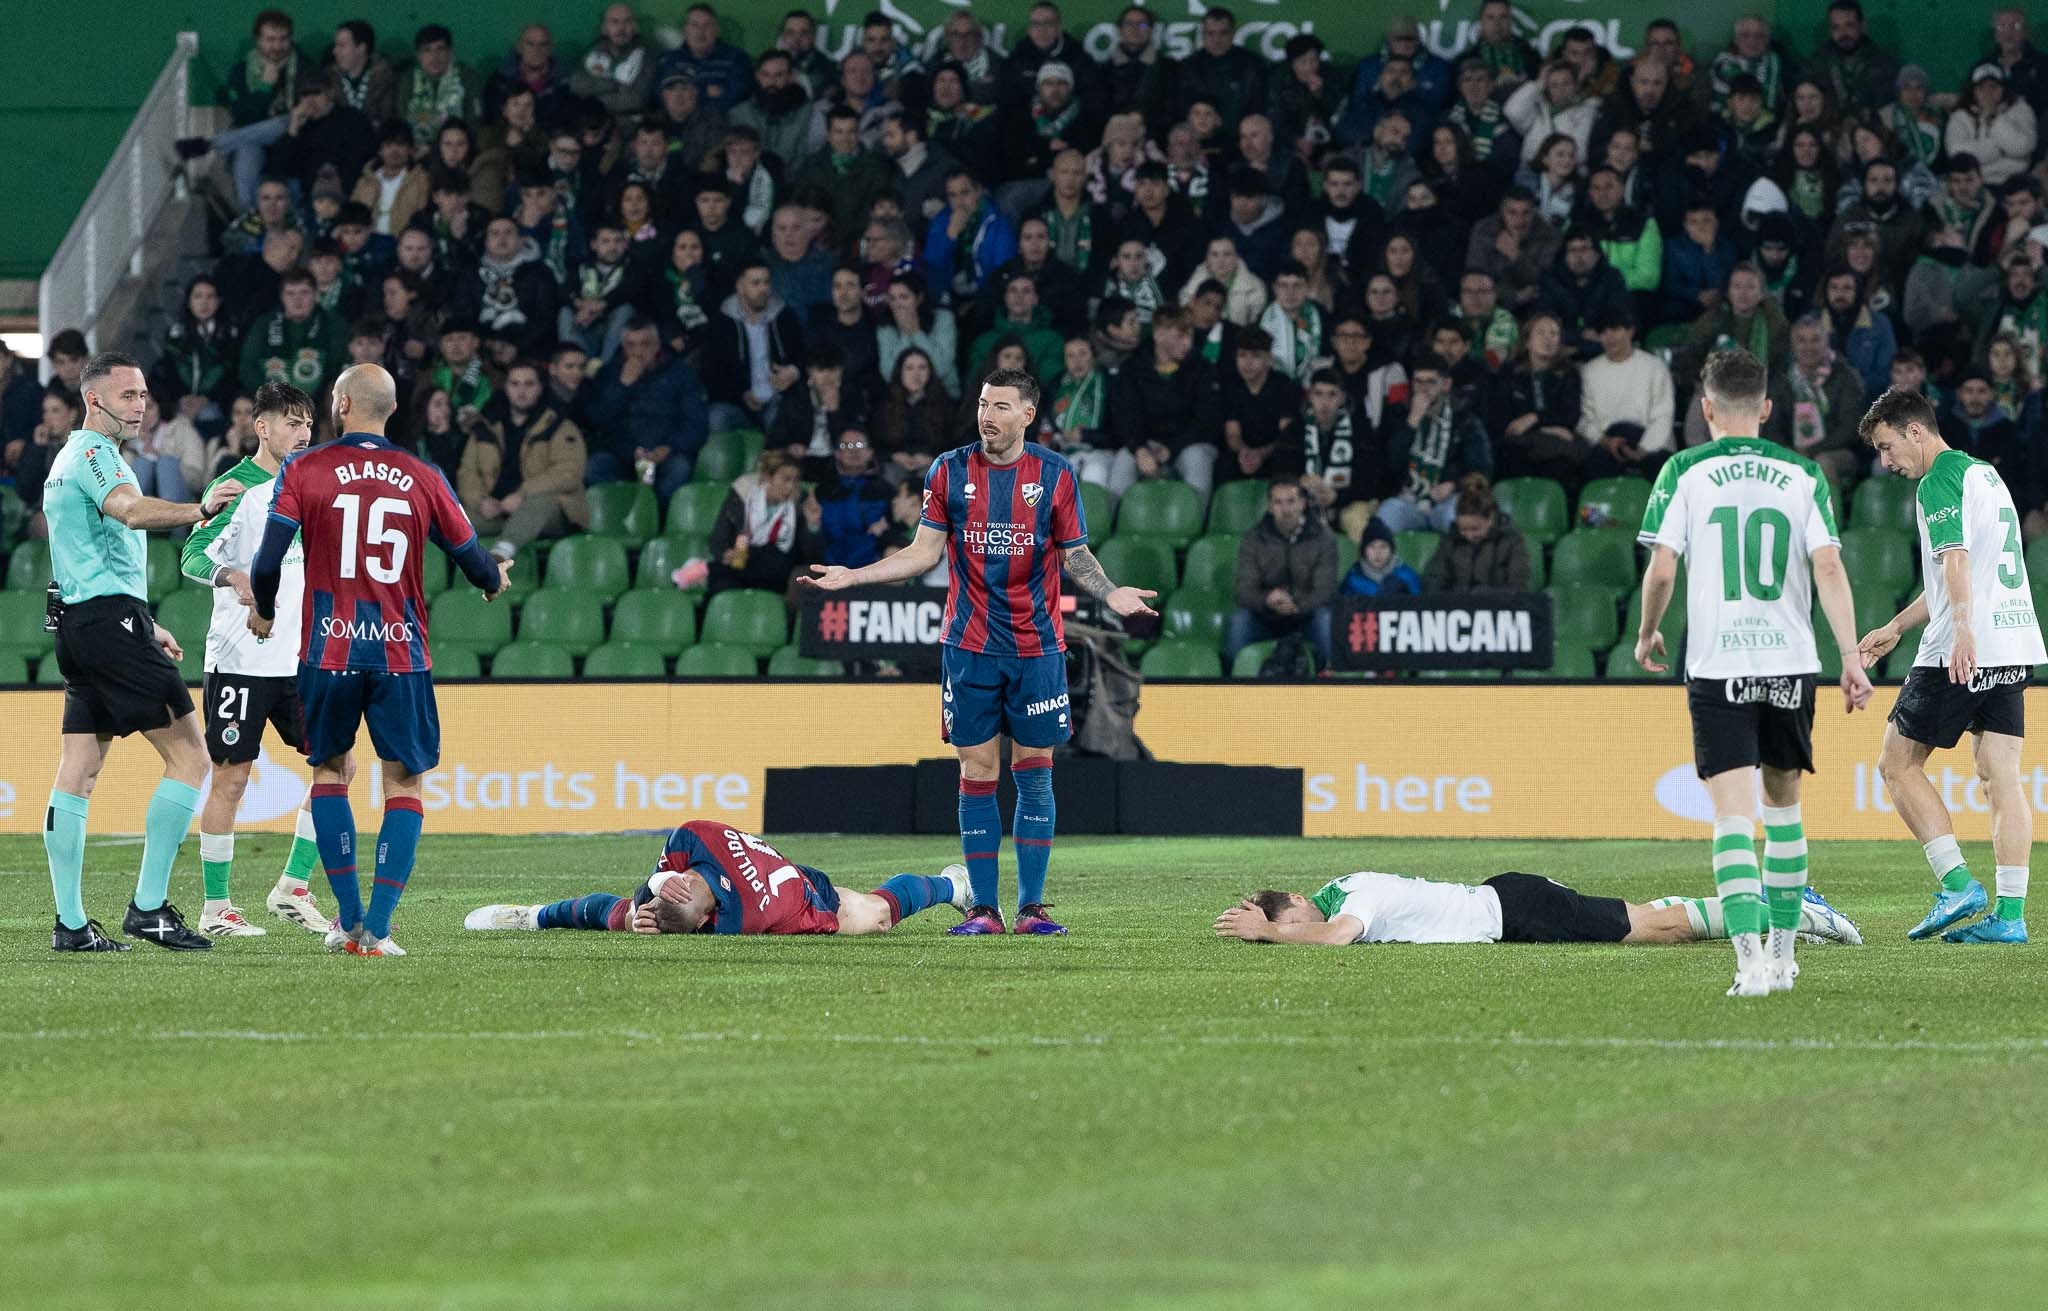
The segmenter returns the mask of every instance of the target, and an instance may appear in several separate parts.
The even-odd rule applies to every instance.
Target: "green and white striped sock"
[[[1697,898],[1667,897],[1652,901],[1649,905],[1657,910],[1682,905],[1696,939],[1701,940],[1727,939],[1728,933],[1721,898]]]
[[[1803,830],[1801,806],[1796,803],[1785,807],[1763,807],[1762,814],[1765,842],[1762,866],[1762,881],[1768,908],[1769,928],[1795,933],[1799,925],[1804,891],[1809,879],[1808,846]]]
[[[1755,823],[1746,817],[1730,816],[1714,820],[1713,868],[1717,891],[1722,902],[1726,925],[1731,938],[1761,934],[1764,925],[1765,913],[1755,840]]]

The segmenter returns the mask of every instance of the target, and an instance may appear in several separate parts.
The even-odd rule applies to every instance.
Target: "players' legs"
[[[1682,903],[1641,905],[1628,902],[1629,933],[1622,941],[1628,945],[1660,945],[1693,941],[1706,935],[1696,932],[1686,906]]]
[[[1056,828],[1057,809],[1053,783],[1053,757],[1050,748],[1012,742],[1011,771],[1017,794],[1011,831],[1018,869],[1018,912],[1020,929],[1026,919],[1043,920],[1045,885]]]
[[[343,934],[351,934],[360,926],[364,913],[355,859],[355,823],[348,794],[356,769],[352,750],[314,763],[308,807],[312,819],[321,863],[336,900],[336,923]],[[331,943],[329,948],[339,950],[339,942]]]
[[[363,923],[365,938],[379,942],[390,937],[391,919],[411,874],[424,821],[420,793],[421,776],[398,761],[382,761],[384,790],[386,798],[383,820],[377,839],[375,872],[370,904]]]
[[[998,903],[998,855],[1003,834],[996,793],[1000,764],[1000,739],[993,737],[981,742],[956,747],[960,765],[958,816],[963,858],[969,872],[973,903],[977,909],[986,908],[993,912]]]
[[[43,834],[58,920],[70,929],[83,929],[87,921],[82,898],[82,871],[89,800],[105,761],[112,737],[70,732],[62,734],[59,766],[50,797]]]
[[[1935,746],[1905,737],[1895,717],[1886,727],[1879,760],[1880,773],[1897,811],[1921,846],[1937,884],[1933,906],[1921,922],[1908,932],[1909,939],[1926,939],[1982,908],[1987,902],[1981,885],[1971,875],[1954,834],[1952,818],[1939,792],[1926,773],[1926,764]]]
[[[631,931],[632,897],[603,893],[593,893],[550,903],[534,908],[535,927],[539,929],[572,929],[617,932]],[[479,927],[472,923],[467,927]]]
[[[235,839],[235,820],[248,783],[253,762],[227,762],[214,765],[211,783],[200,818],[200,856],[207,910],[229,903]]]
[[[165,905],[172,865],[199,806],[199,785],[205,781],[209,765],[199,718],[189,712],[162,728],[146,731],[144,736],[164,761],[166,771],[146,810],[145,839],[134,904],[136,909],[147,913]]]
[[[1757,773],[1754,765],[1724,770],[1705,779],[1714,815],[1713,866],[1715,881],[1737,957],[1737,987],[1742,995],[1761,995],[1769,989],[1762,977],[1765,966],[1762,940],[1765,912],[1755,839],[1757,815]]]
[[[1789,987],[1806,886],[1809,880],[1808,851],[1800,802],[1802,771],[1765,765],[1762,769],[1764,800],[1761,814],[1764,839],[1762,878],[1769,934],[1765,952],[1775,968],[1785,972],[1784,985]]]
[[[1996,864],[1996,917],[2008,921],[2023,921],[2033,830],[2032,807],[2020,779],[2020,757],[2024,742],[2020,736],[1985,731],[1973,734],[1973,755],[1991,812],[1993,853]]]
[[[950,904],[966,913],[969,909],[967,882],[956,864],[937,877],[906,873],[893,876],[872,893],[838,889],[840,903],[836,912],[839,921],[838,936],[850,936],[887,931],[900,921],[937,905]]]

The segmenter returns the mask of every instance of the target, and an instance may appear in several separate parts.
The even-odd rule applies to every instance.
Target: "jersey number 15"
[[[411,503],[399,498],[381,497],[371,501],[365,526],[360,494],[348,493],[335,496],[332,503],[342,518],[339,578],[354,579],[358,576],[358,560],[371,579],[384,584],[396,583],[403,574],[409,542],[403,529],[387,521],[392,516],[411,516]]]

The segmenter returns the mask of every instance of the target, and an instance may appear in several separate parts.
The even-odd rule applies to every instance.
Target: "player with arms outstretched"
[[[367,956],[403,956],[390,935],[390,920],[411,872],[422,824],[419,780],[439,760],[439,726],[432,685],[421,559],[429,541],[448,553],[489,600],[503,592],[511,565],[488,557],[444,475],[432,464],[392,445],[382,433],[396,405],[394,380],[380,366],[366,363],[346,369],[333,386],[332,415],[339,438],[289,459],[277,478],[265,533],[251,571],[253,603],[247,626],[261,638],[271,635],[282,564],[295,536],[304,534],[305,584],[298,684],[305,720],[305,753],[313,765],[312,812],[320,856],[337,900],[337,916],[326,935],[329,949]],[[359,726],[366,726],[384,769],[385,814],[377,842],[374,884],[368,911],[363,908],[356,868],[355,823],[346,791],[355,771],[352,750]]]
[[[969,909],[966,869],[953,864],[937,877],[899,873],[870,893],[837,888],[824,872],[791,862],[763,839],[718,821],[689,821],[672,831],[649,879],[627,897],[600,892],[540,905],[490,905],[471,912],[464,921],[470,931],[576,929],[621,932],[856,936],[886,932],[902,920],[934,905],[951,904],[964,913]]]
[[[1001,820],[996,801],[1001,736],[1009,736],[1017,802],[1013,820],[1018,870],[1017,934],[1065,934],[1047,914],[1044,889],[1056,821],[1050,751],[1071,736],[1060,600],[1062,562],[1077,587],[1121,616],[1155,613],[1145,604],[1156,592],[1113,585],[1089,549],[1077,478],[1066,459],[1024,438],[1037,418],[1040,386],[1027,371],[997,369],[983,383],[976,408],[980,442],[942,454],[927,474],[920,525],[912,545],[885,560],[857,569],[819,564],[805,582],[824,590],[908,580],[949,560],[950,580],[942,637],[942,734],[960,758],[959,824],[973,902],[968,918],[949,932],[965,936],[1006,933],[997,902]]]
[[[201,705],[213,774],[200,822],[199,846],[205,899],[198,930],[214,938],[264,935],[230,899],[236,816],[261,748],[266,723],[293,750],[302,746],[302,714],[295,680],[304,576],[302,551],[294,543],[283,561],[277,606],[281,635],[265,642],[247,631],[246,608],[254,601],[248,574],[267,523],[271,482],[286,458],[309,445],[314,415],[311,397],[287,383],[266,383],[254,393],[252,422],[259,449],[221,476],[246,488],[225,510],[196,526],[180,550],[184,575],[215,590],[204,661],[205,681]],[[328,926],[307,883],[319,860],[310,811],[302,804],[285,869],[265,901],[277,916],[318,934]]]
[[[1675,455],[1659,472],[1638,539],[1653,551],[1642,585],[1641,623],[1634,657],[1650,673],[1666,671],[1660,624],[1672,597],[1680,558],[1689,566],[1686,668],[1696,767],[1714,807],[1713,868],[1738,966],[1729,996],[1750,997],[1791,989],[1797,970],[1793,958],[1809,864],[1800,803],[1801,774],[1813,771],[1811,736],[1819,661],[1811,615],[1814,586],[1842,658],[1841,686],[1849,713],[1867,704],[1873,691],[1856,652],[1853,610],[1828,487],[1816,463],[1758,434],[1770,411],[1763,365],[1745,350],[1716,352],[1702,370],[1700,405],[1713,440]],[[1765,847],[1760,879],[1756,847],[1758,768],[1763,776]]]
[[[1931,405],[1917,393],[1892,388],[1874,402],[1858,427],[1888,470],[1918,481],[1916,500],[1924,590],[1899,615],[1862,639],[1862,658],[1873,664],[1896,646],[1905,630],[1926,625],[1913,663],[1886,727],[1878,765],[1898,813],[1921,844],[1937,883],[1931,910],[1907,936],[1918,941],[1939,933],[1951,943],[2023,944],[2028,940],[2024,917],[2034,816],[2019,770],[2024,737],[2024,692],[2033,668],[2047,659],[2030,588],[2017,508],[1997,469],[1944,443]],[[1983,781],[1991,813],[1997,903],[1982,919],[1962,927],[1950,927],[1987,908],[1987,896],[1964,862],[1949,810],[1924,769],[1933,750],[1954,748],[1965,731],[1970,732],[1978,777]]]

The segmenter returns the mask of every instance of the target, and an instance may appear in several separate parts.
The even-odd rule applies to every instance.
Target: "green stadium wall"
[[[37,278],[60,242],[181,30],[197,30],[201,39],[195,98],[205,99],[247,43],[249,19],[263,4],[222,0],[177,0],[142,17],[112,6],[12,5],[0,54],[0,189],[13,206],[0,231],[0,278]],[[487,68],[503,56],[523,22],[548,22],[564,57],[580,51],[594,29],[601,0],[486,0],[457,5],[423,0],[302,0],[287,4],[307,45],[323,45],[336,23],[356,16],[371,20],[386,51],[409,56],[411,31],[430,20],[452,27],[460,59]],[[1547,49],[1550,31],[1576,23],[1597,23],[1617,49],[1631,50],[1649,16],[1668,12],[1682,22],[1689,45],[1698,52],[1720,45],[1739,12],[1771,14],[1787,41],[1801,54],[1811,51],[1825,29],[1826,0],[1698,0],[1682,5],[1632,5],[1620,0],[1523,0],[1524,23]],[[1432,47],[1453,49],[1478,8],[1475,0],[1438,0],[1443,7],[1389,0],[1333,5],[1316,0],[1238,0],[1245,43],[1276,57],[1289,36],[1314,30],[1344,64],[1376,48],[1389,15],[1420,11]],[[1939,87],[1957,83],[1989,43],[1989,15],[2009,0],[1975,0],[1940,6],[1941,22],[1931,21],[1925,0],[1864,0],[1878,41],[1927,67]],[[790,0],[721,3],[728,38],[752,51],[767,42]],[[1096,48],[1106,48],[1121,0],[1067,0],[1068,26]],[[1183,6],[1154,5],[1167,18],[1163,38],[1169,52],[1193,48],[1202,0],[1186,0]],[[867,0],[841,0],[826,22],[824,45],[836,54],[855,38]],[[957,7],[942,0],[895,0],[913,36],[936,28]],[[973,11],[998,30],[1020,30],[1028,0],[982,1]],[[684,4],[641,7],[643,33],[679,27]]]

